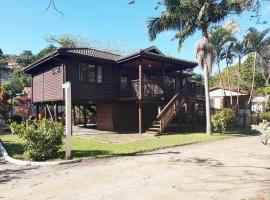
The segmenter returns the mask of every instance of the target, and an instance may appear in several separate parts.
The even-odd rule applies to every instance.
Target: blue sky
[[[154,10],[156,0],[137,0],[136,5],[129,5],[127,0],[55,0],[57,6],[66,16],[60,15],[52,9],[44,12],[50,0],[0,0],[1,4],[0,11],[1,26],[0,37],[0,47],[4,53],[11,54],[18,54],[25,50],[31,50],[35,54],[48,45],[44,39],[45,35],[59,35],[67,33],[74,35],[80,35],[91,40],[97,40],[106,43],[115,43],[119,46],[122,46],[129,50],[134,50],[150,46],[155,45],[165,53],[177,57],[190,60],[196,60],[194,50],[196,41],[200,38],[200,33],[197,33],[186,41],[181,52],[177,51],[178,41],[172,41],[173,33],[169,32],[160,34],[154,42],[150,42],[148,38],[147,31],[146,22],[149,17],[158,16],[162,10]],[[241,26],[243,35],[249,26],[254,26],[261,30],[270,26],[269,23],[265,25],[256,25],[255,21],[250,21],[249,13],[241,16],[233,17]],[[268,20],[270,16],[270,2],[265,2],[262,8],[262,20]]]

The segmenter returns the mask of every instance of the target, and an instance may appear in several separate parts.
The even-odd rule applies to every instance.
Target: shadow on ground
[[[3,168],[5,169],[0,169],[0,184],[2,184],[11,181],[11,180],[25,178],[21,176],[28,172],[27,171],[38,168],[39,167],[22,167],[18,169],[12,169],[8,166],[5,168],[5,165],[10,165],[5,161],[3,160],[0,161],[1,168]]]
[[[112,154],[108,151],[98,150],[72,150],[72,156],[75,157],[90,157],[101,156],[106,155],[110,155]]]

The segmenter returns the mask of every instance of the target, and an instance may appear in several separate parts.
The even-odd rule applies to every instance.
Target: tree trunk
[[[224,91],[224,86],[221,74],[220,64],[219,61],[217,63],[219,76],[220,86],[222,90],[223,95],[226,96],[225,89]]]
[[[209,84],[208,75],[209,75],[207,66],[204,66],[204,76],[205,92],[205,101],[206,117],[206,132],[209,136],[210,135],[212,134],[211,129],[211,120],[210,105],[210,101],[209,88]]]
[[[230,79],[229,68],[228,64],[229,66],[227,59],[226,60],[226,67],[227,65],[226,69],[227,75],[228,88],[230,92],[230,107],[232,107],[232,102],[233,104],[232,99],[232,95],[231,86]]]
[[[202,66],[204,70],[204,75],[205,93],[205,103],[206,121],[206,134],[210,135],[212,134],[211,127],[211,120],[210,103],[209,86],[209,82],[208,78],[209,74],[208,70],[208,66],[206,66],[205,57],[204,55],[204,66]],[[207,39],[208,43],[209,41],[207,29],[207,27],[206,27],[202,29],[202,35]]]
[[[254,57],[253,67],[252,82],[251,88],[250,95],[248,102],[248,106],[251,102],[251,100],[253,93],[254,88],[255,78],[256,66],[257,52],[255,52]]]
[[[237,91],[237,98],[236,102],[237,110],[237,114],[239,111],[239,101],[240,87],[240,83],[241,79],[240,75],[241,67],[241,58],[239,55],[238,60],[239,58],[238,65],[238,76]]]

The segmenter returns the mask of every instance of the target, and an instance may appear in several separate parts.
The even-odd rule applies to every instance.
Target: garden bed
[[[91,138],[85,138],[74,136],[72,138],[72,154],[73,158],[94,157],[114,156],[129,155],[134,155],[137,153],[155,150],[164,148],[177,146],[200,142],[214,141],[222,139],[250,135],[254,135],[257,133],[248,129],[233,129],[229,134],[223,135],[214,134],[213,136],[209,136],[204,133],[190,133],[186,134],[180,133],[174,133],[157,137],[149,138],[142,140],[130,142],[122,143],[118,143],[106,142],[98,140]],[[9,155],[14,158],[24,160],[23,149],[20,139],[18,136],[5,133],[0,134],[0,138]],[[64,146],[63,148],[56,160],[64,159]],[[126,135],[122,135],[120,134],[116,136],[120,138],[123,137],[129,137]],[[115,138],[115,134],[110,137]],[[106,135],[107,139],[110,135]]]

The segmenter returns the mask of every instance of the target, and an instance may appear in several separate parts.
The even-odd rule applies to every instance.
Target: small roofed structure
[[[214,110],[219,110],[231,106],[231,95],[232,97],[232,107],[235,107],[237,102],[237,97],[239,94],[239,108],[245,108],[247,104],[249,98],[249,94],[247,91],[241,90],[240,91],[238,95],[238,91],[234,89],[230,89],[226,88],[222,89],[222,88],[217,86],[209,89],[210,95],[210,107]]]

